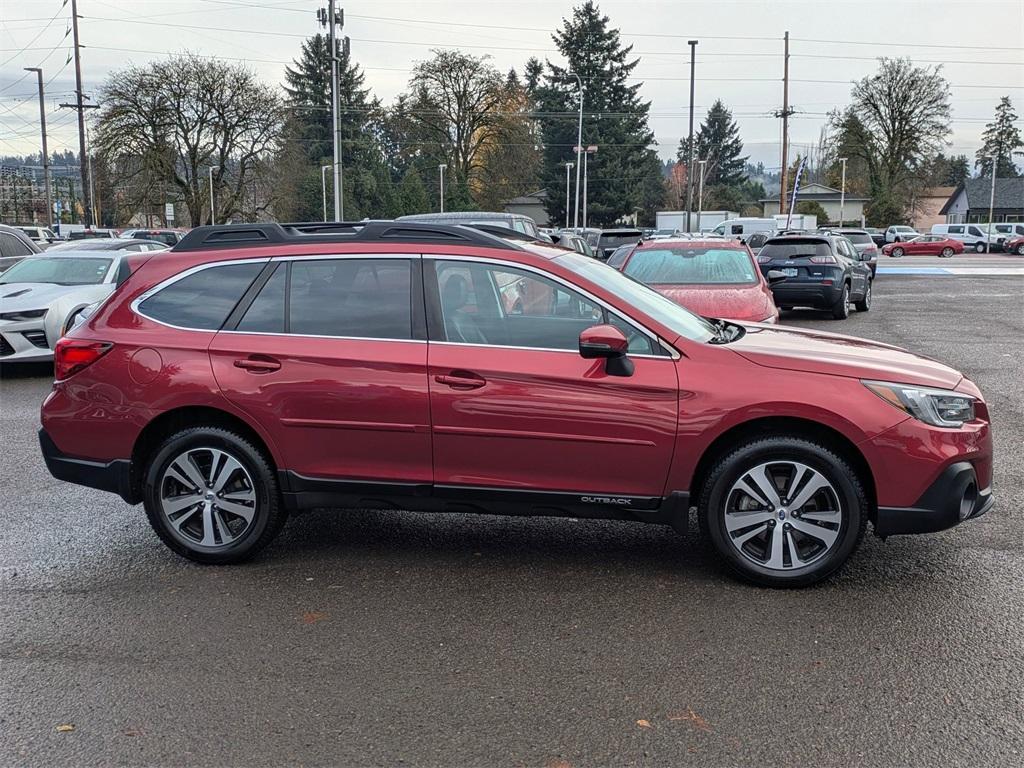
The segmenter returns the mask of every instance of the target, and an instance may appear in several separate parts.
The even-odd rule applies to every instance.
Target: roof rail
[[[227,249],[268,245],[360,242],[448,243],[455,245],[473,245],[510,250],[522,250],[519,246],[491,233],[460,225],[426,222],[375,220],[350,222],[315,222],[279,223],[275,222],[200,226],[192,230],[172,249],[177,252]]]

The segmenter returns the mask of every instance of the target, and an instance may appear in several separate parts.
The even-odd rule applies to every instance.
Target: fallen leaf
[[[701,716],[688,707],[685,712],[673,715],[669,715],[668,719],[671,721],[684,721],[692,723],[694,727],[701,731],[710,732],[712,731],[710,724]]]
[[[636,720],[636,725],[642,728],[650,728],[652,727],[649,721],[644,719]]]
[[[315,611],[311,611],[309,612],[305,612],[302,617],[302,623],[307,625],[314,624],[328,617],[327,612]]]
[[[71,724],[61,724],[56,727],[56,732],[71,732],[75,730],[75,725]]]

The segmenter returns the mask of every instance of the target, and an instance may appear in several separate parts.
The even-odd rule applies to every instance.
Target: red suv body
[[[988,412],[976,385],[939,362],[882,344],[821,332],[704,320],[598,261],[551,246],[523,245],[460,226],[375,222],[355,225],[243,225],[198,228],[160,258],[136,258],[132,275],[57,347],[53,390],[42,406],[40,440],[49,470],[58,478],[118,493],[129,504],[142,502],[157,534],[176,552],[202,562],[231,562],[251,555],[274,537],[289,512],[316,507],[380,507],[628,519],[686,526],[691,505],[725,560],[742,575],[765,584],[801,586],[836,571],[857,545],[869,519],[880,536],[945,529],[990,509],[992,467]]]

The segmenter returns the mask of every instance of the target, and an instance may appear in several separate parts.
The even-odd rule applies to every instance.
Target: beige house
[[[797,197],[797,203],[808,201],[818,202],[826,212],[829,221],[825,222],[818,221],[819,225],[827,223],[839,224],[841,201],[843,210],[843,220],[847,225],[861,226],[864,220],[864,207],[871,199],[853,195],[848,193],[843,201],[840,190],[817,183],[810,183],[800,188]],[[780,212],[779,197],[760,199],[763,208],[764,216],[769,217]]]
[[[932,187],[923,191],[917,201],[909,223],[913,228],[920,232],[929,232],[933,225],[946,223],[946,216],[942,214],[941,210],[956,190],[953,186]]]

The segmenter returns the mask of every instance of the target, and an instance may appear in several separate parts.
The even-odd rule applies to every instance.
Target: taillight
[[[70,338],[61,338],[54,349],[54,361],[55,379],[59,381],[67,379],[89,366],[105,354],[113,347],[113,343],[81,340]]]
[[[817,264],[824,264],[828,263],[832,264],[836,263],[835,258],[831,255],[817,255],[809,257],[809,262]]]

